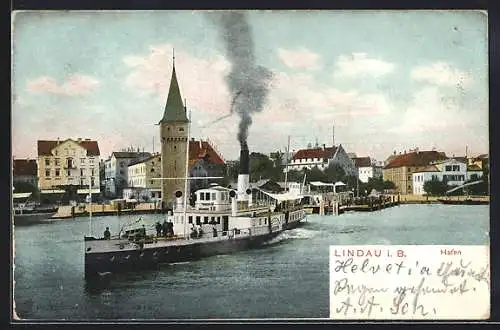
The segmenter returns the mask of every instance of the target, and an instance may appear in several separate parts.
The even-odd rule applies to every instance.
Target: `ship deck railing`
[[[115,240],[120,240],[122,241],[127,240],[133,243],[139,244],[143,243],[144,247],[165,246],[169,246],[188,245],[196,243],[207,243],[211,242],[251,237],[253,235],[260,235],[264,233],[263,227],[258,227],[256,228],[234,229],[226,231],[217,231],[217,236],[213,236],[213,231],[207,231],[202,233],[201,237],[192,238],[189,234],[185,236],[182,234],[171,237],[158,237],[155,235],[150,235],[145,238],[139,239],[132,239],[120,238],[116,235],[110,239]]]

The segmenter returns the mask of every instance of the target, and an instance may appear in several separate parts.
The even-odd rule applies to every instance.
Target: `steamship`
[[[130,235],[134,230],[130,229],[122,235],[108,239],[85,236],[85,278],[94,277],[107,272],[114,273],[130,270],[154,268],[163,263],[172,263],[196,260],[205,257],[259,247],[265,244],[284,231],[299,226],[306,216],[301,195],[285,195],[275,198],[270,194],[264,199],[253,198],[249,182],[249,152],[247,144],[242,143],[240,153],[240,168],[236,190],[216,185],[195,191],[196,197],[194,205],[187,204],[187,196],[183,196],[181,191],[176,191],[176,202],[172,213],[168,214],[166,220],[173,223],[173,236],[167,238],[148,235],[139,240]],[[201,237],[192,238],[191,231],[192,226],[202,227]]]

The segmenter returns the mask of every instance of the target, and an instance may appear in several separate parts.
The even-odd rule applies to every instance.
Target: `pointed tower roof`
[[[169,92],[165,108],[163,117],[158,124],[173,122],[189,122],[186,114],[186,110],[183,103],[176,75],[175,66],[174,62],[173,68],[170,85]]]

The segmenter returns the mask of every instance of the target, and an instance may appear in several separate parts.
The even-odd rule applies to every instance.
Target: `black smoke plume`
[[[242,146],[247,142],[249,128],[252,123],[252,114],[262,111],[265,103],[272,74],[268,69],[255,63],[254,44],[250,28],[245,14],[240,12],[209,13],[211,21],[217,25],[221,39],[223,40],[226,50],[226,56],[231,64],[231,69],[229,73],[226,77],[226,82],[229,88],[233,101],[231,112],[235,111],[240,116],[240,120],[238,134],[238,140]]]

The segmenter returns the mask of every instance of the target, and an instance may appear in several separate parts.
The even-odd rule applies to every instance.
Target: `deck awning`
[[[32,195],[31,191],[30,193],[13,193],[13,199],[21,199],[28,198]]]
[[[283,193],[270,193],[260,189],[258,189],[259,191],[276,200],[279,202],[286,201],[302,199],[300,198],[304,197],[295,193],[289,193],[291,192]]]
[[[77,192],[77,194],[89,194],[89,189],[78,189]],[[94,194],[98,194],[100,193],[100,189],[98,188],[93,188],[95,189],[91,189],[91,193]]]
[[[43,194],[56,194],[65,193],[65,191],[63,190],[50,189],[46,190],[41,190],[40,193]]]

